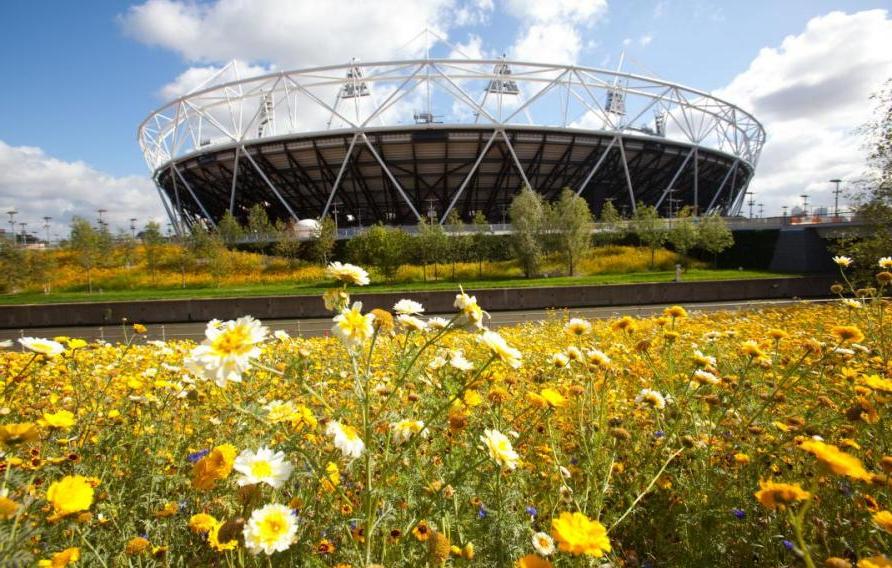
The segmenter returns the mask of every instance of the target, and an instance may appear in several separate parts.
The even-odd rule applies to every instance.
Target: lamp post
[[[14,218],[17,213],[16,209],[12,209],[7,211],[7,215],[9,215],[10,233],[13,239],[13,245],[17,244],[16,234],[15,229],[15,223]]]
[[[25,227],[26,227],[28,223],[26,222],[21,222],[20,221],[19,226],[21,230],[22,244],[23,247],[27,244],[26,237]]]
[[[760,219],[763,218],[764,212],[764,203],[760,202],[758,205],[759,209],[759,217]]]
[[[135,235],[136,225],[137,218],[131,218],[129,219],[130,223],[131,236],[134,240],[135,239]]]
[[[834,212],[834,217],[839,217],[839,210],[838,206],[839,200],[839,196],[841,192],[840,187],[841,179],[832,179],[828,181],[831,183],[835,183],[836,187],[833,191],[835,197]]]
[[[808,212],[807,205],[808,207],[808,201],[809,195],[807,194],[803,194],[799,196],[803,199],[803,217],[806,217]]]
[[[747,192],[747,193],[750,197],[748,202],[747,203],[749,207],[749,218],[752,219],[753,217],[753,207],[755,204],[753,193],[754,192]]]
[[[105,209],[99,208],[101,209],[97,209],[98,217],[98,224],[101,228],[102,227],[104,223],[103,218],[103,214],[107,212],[107,210]]]
[[[50,226],[49,221],[53,219],[49,216],[45,216],[43,217],[44,223],[43,228],[45,229],[46,233],[46,243],[48,247],[50,243]]]

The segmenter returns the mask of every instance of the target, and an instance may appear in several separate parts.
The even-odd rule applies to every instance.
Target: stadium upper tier
[[[639,201],[666,210],[690,206],[701,212],[738,213],[765,139],[764,130],[755,118],[731,104],[706,93],[669,82],[628,73],[582,67],[497,60],[422,59],[328,66],[228,81],[195,90],[152,113],[140,126],[137,137],[172,222],[178,230],[200,218],[214,224],[228,210],[242,219],[253,204],[263,204],[272,218],[288,221],[340,213],[340,223],[413,224],[427,216],[443,221],[454,210],[464,219],[480,210],[492,221],[500,221],[513,196],[526,184],[552,199],[566,186],[586,198],[597,213],[608,198],[631,214]]]

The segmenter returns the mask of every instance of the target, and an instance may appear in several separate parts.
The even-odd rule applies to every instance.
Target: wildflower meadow
[[[556,312],[542,322],[489,330],[486,308],[459,288],[453,314],[432,317],[410,297],[387,309],[367,309],[350,296],[370,280],[364,269],[335,262],[327,269],[332,286],[322,299],[333,314],[331,338],[293,338],[252,318],[209,322],[203,343],[146,341],[144,326],[128,328],[127,342],[114,345],[71,338],[24,338],[0,351],[0,444],[0,565],[49,566],[510,566],[531,567],[612,566],[892,566],[892,449],[888,414],[892,400],[892,312],[883,296],[892,278],[892,259],[881,259],[873,288],[853,289],[845,279],[851,261],[842,256],[837,301],[757,311],[694,313],[675,305],[658,317],[587,321]]]

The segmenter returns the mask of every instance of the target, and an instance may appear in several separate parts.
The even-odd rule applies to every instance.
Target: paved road
[[[0,340],[17,338],[22,336],[53,337],[62,335],[87,339],[96,339],[101,338],[112,342],[122,340],[123,332],[121,326],[89,327],[40,328],[17,330],[9,329],[0,331]],[[274,330],[282,329],[294,336],[312,337],[326,335],[333,326],[329,318],[297,320],[293,319],[271,320],[264,320],[264,324]],[[647,316],[662,312],[666,305],[619,306],[575,309],[568,310],[571,316],[593,319],[611,318],[621,315]],[[205,323],[172,323],[149,325],[149,339],[190,339],[197,340],[204,336]],[[799,300],[763,300],[759,301],[740,301],[713,303],[702,303],[684,304],[689,311],[747,310],[798,304]],[[529,321],[543,320],[554,311],[540,310],[530,311],[508,311],[492,313],[492,319],[489,325],[494,328]],[[820,302],[829,300],[814,300]]]

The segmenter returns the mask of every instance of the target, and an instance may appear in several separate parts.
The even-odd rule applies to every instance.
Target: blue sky
[[[889,1],[772,1],[724,2],[665,0],[618,1],[596,0],[555,0],[553,10],[515,0],[434,0],[414,2],[333,2],[325,13],[314,12],[317,2],[264,0],[252,3],[227,0],[200,3],[152,0],[131,5],[104,0],[85,2],[14,2],[3,6],[4,34],[0,35],[0,71],[6,79],[0,101],[0,167],[28,162],[36,166],[29,171],[0,173],[0,207],[14,206],[36,220],[45,213],[63,220],[104,202],[103,191],[112,197],[115,221],[161,213],[135,138],[136,127],[147,114],[163,102],[161,93],[189,70],[222,64],[234,57],[256,66],[283,68],[342,62],[354,54],[369,61],[368,52],[397,56],[398,34],[415,33],[427,25],[443,30],[453,43],[472,44],[477,36],[484,54],[570,59],[582,65],[613,67],[623,47],[631,69],[721,94],[762,118],[772,140],[772,119],[764,120],[757,106],[771,93],[765,83],[791,84],[776,76],[786,72],[807,75],[827,67],[837,71],[811,81],[857,81],[861,100],[892,68],[877,63],[876,50],[889,57],[890,14],[871,10],[889,8]],[[757,170],[757,183],[765,173],[764,193],[769,206],[793,203],[785,197],[795,191],[791,180],[783,180],[779,156],[764,155],[768,171]],[[841,122],[863,117],[848,98],[851,112],[836,112],[833,132],[811,132],[815,140],[839,138],[854,143]],[[813,172],[822,181],[829,175],[855,175],[857,151],[848,148],[844,165],[837,156],[827,171]],[[844,68],[860,59],[878,75],[876,82],[855,77]],[[777,139],[791,141],[804,125],[780,119]],[[329,43],[314,49],[299,38],[320,30]],[[802,170],[815,170],[813,149],[802,149],[808,156]],[[533,37],[537,27],[548,31],[544,45]],[[818,128],[825,121],[817,115],[804,117]],[[852,34],[868,35],[853,47]],[[809,32],[810,21],[825,25]],[[801,40],[784,48],[785,38]],[[844,12],[837,18],[827,18],[834,10]],[[749,71],[755,62],[767,69]]]

